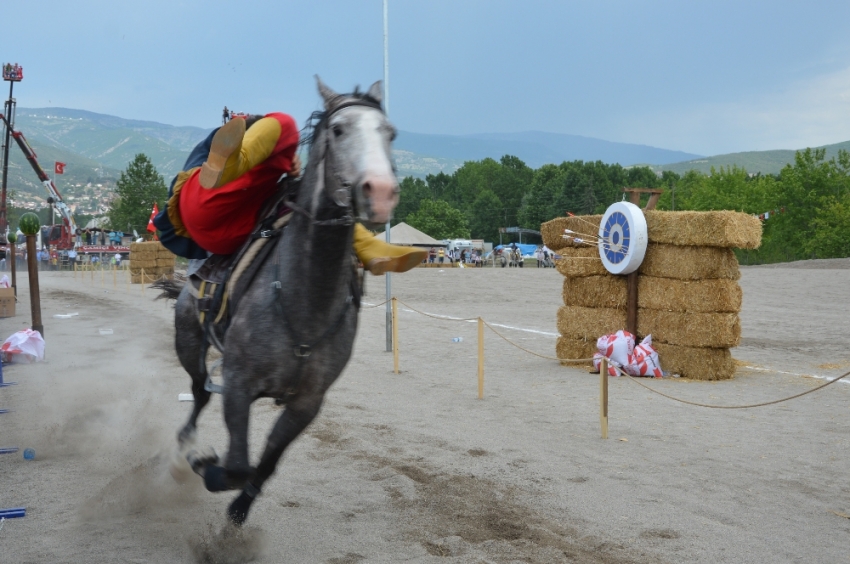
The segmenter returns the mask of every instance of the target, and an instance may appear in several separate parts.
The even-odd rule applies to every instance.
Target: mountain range
[[[794,150],[746,152],[706,157],[685,152],[635,144],[613,142],[581,136],[533,131],[514,133],[490,133],[470,135],[449,135],[425,134],[401,131],[394,145],[394,156],[400,175],[421,177],[439,172],[453,173],[466,161],[500,157],[507,154],[517,156],[534,169],[545,164],[574,160],[616,162],[624,166],[647,165],[658,171],[669,170],[681,173],[693,169],[708,173],[712,167],[737,165],[751,172],[775,173],[794,159]],[[50,174],[55,160],[67,163],[65,174],[59,180],[60,191],[70,193],[87,184],[112,185],[136,154],[145,153],[168,182],[180,169],[190,150],[210,132],[211,128],[175,126],[149,121],[127,119],[88,111],[63,108],[17,108],[15,129],[22,131],[37,154],[42,167]],[[9,189],[41,199],[47,195],[14,143],[10,154]],[[828,155],[835,155],[839,149],[850,149],[849,142],[826,146]]]

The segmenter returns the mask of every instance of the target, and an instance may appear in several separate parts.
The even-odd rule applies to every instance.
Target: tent
[[[446,243],[439,241],[420,231],[403,222],[401,222],[390,229],[390,243],[397,245],[416,246],[429,247],[436,246],[445,247]],[[382,232],[375,235],[375,236],[385,241],[385,234]]]

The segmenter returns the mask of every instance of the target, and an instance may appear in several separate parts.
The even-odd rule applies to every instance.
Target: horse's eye
[[[334,125],[333,128],[333,132],[336,137],[340,137],[343,133],[343,129],[342,127],[338,125]]]

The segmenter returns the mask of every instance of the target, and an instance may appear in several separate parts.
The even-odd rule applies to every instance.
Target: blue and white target
[[[628,274],[637,270],[644,258],[648,241],[648,236],[646,220],[640,208],[628,202],[616,202],[607,209],[600,224],[598,235],[598,245],[600,257],[607,270],[613,274]]]

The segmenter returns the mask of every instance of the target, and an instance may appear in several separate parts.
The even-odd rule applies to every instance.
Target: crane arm
[[[38,162],[36,154],[22,133],[11,128],[4,115],[0,114],[0,118],[11,130],[12,136],[22,151],[41,182],[42,182],[55,203],[54,204],[56,208],[65,221],[72,234],[76,232],[77,227],[71,211],[59,193],[54,183],[44,171]]]

